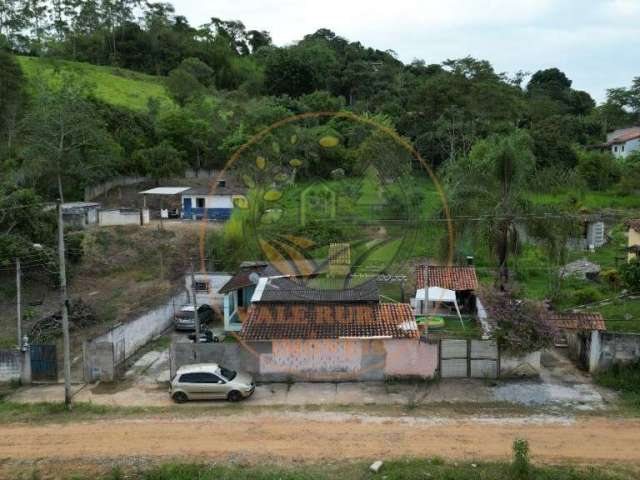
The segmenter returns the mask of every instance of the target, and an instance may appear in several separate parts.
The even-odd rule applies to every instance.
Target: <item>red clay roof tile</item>
[[[566,312],[562,313],[554,312],[550,312],[550,319],[559,329],[576,330],[597,330],[602,331],[606,330],[606,327],[604,319],[600,313],[592,312]]]
[[[477,278],[474,266],[446,266],[424,265],[417,265],[417,271],[416,288],[419,289],[425,288],[425,280],[428,280],[428,287],[438,287],[457,291],[466,290],[475,290],[478,286]]]
[[[243,322],[242,335],[247,340],[300,339],[334,339],[346,337],[372,337],[415,338],[419,336],[412,310],[410,304],[321,304],[313,303],[291,304],[273,304],[265,303],[252,305],[247,320]]]

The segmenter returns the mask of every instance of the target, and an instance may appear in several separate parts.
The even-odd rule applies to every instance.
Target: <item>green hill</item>
[[[47,72],[66,70],[74,72],[86,78],[95,88],[96,97],[111,104],[140,111],[146,109],[150,98],[155,97],[162,103],[173,104],[165,88],[162,78],[143,74],[115,67],[97,66],[85,63],[32,57],[18,56],[17,58],[27,78],[32,79],[39,73],[47,74]]]

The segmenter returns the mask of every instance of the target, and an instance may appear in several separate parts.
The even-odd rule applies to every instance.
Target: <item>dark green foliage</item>
[[[613,365],[608,369],[597,373],[594,380],[600,385],[613,389],[620,392],[623,402],[635,411],[640,411],[640,362],[636,361],[629,364],[621,364],[617,363]]]
[[[574,290],[571,294],[572,303],[579,305],[584,305],[593,303],[604,299],[603,295],[599,289],[593,286],[588,286]]]
[[[603,190],[609,187],[617,181],[620,177],[620,168],[612,154],[608,152],[602,152],[595,150],[580,150],[578,153],[578,163],[577,170],[591,188],[595,190]]]
[[[620,274],[623,281],[628,288],[634,291],[640,291],[640,258],[636,257],[631,259],[628,263],[621,265],[620,269]]]
[[[12,154],[19,120],[24,106],[25,98],[23,73],[20,67],[11,54],[1,49],[0,50],[0,162],[2,157],[2,153],[6,152],[10,155]]]
[[[133,161],[142,168],[139,168],[146,172],[153,178],[158,180],[183,175],[186,165],[183,159],[184,153],[175,149],[168,141],[164,140],[155,146],[135,151],[133,157]]]

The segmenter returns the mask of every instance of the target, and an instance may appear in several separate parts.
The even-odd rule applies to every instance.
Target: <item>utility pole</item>
[[[195,331],[195,343],[200,343],[200,324],[197,307],[196,295],[195,282],[194,267],[194,263],[192,260],[191,269],[191,288],[192,304],[194,309]]]
[[[21,296],[21,273],[20,258],[15,258],[16,266],[16,286],[17,292],[16,296],[17,320],[17,332],[18,348],[20,349],[22,346],[22,319]]]
[[[57,203],[58,217],[58,242],[60,285],[60,293],[62,320],[63,338],[64,375],[65,397],[65,404],[69,409],[71,406],[71,388],[70,379],[71,375],[70,368],[70,347],[69,330],[68,307],[66,273],[64,235],[63,217],[62,210],[62,205],[59,199]]]

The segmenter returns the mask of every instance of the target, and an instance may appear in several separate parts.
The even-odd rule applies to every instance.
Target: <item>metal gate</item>
[[[453,339],[442,339],[440,342],[440,376],[443,378],[497,378],[499,370],[499,354],[497,344],[494,340],[475,340]]]
[[[30,346],[30,356],[32,380],[35,381],[57,381],[58,377],[56,345],[34,344]]]

